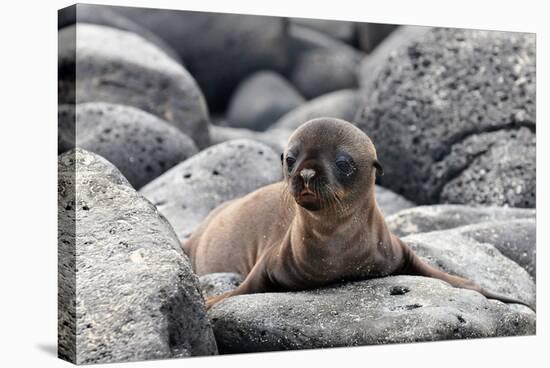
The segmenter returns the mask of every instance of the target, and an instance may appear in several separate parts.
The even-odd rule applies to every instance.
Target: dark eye
[[[289,171],[291,170],[293,166],[296,161],[296,159],[294,157],[288,156],[286,159],[287,166]]]
[[[336,165],[337,167],[344,175],[349,176],[354,172],[355,168],[348,158],[338,158],[336,161]]]

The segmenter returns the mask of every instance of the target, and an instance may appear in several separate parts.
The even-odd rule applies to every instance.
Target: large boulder
[[[320,117],[330,117],[337,118],[352,122],[360,105],[360,97],[358,91],[354,90],[342,90],[329,93],[325,95],[316,98],[290,111],[279,119],[271,128],[274,129],[281,129],[294,130],[304,123],[312,119]]]
[[[268,71],[261,71],[251,75],[240,83],[231,99],[227,114],[227,124],[232,127],[241,128],[245,128],[257,131],[263,131],[278,120],[281,116],[305,102],[304,98],[296,90],[285,78],[274,72]]]
[[[115,28],[137,34],[158,47],[174,60],[179,62],[179,58],[175,51],[161,39],[153,33],[145,28],[119,14],[114,11],[113,7],[106,5],[84,4],[77,4],[58,10],[58,29],[73,25],[76,23],[85,23],[101,25]]]
[[[58,327],[60,356],[77,364],[103,363],[120,361],[173,358],[196,355],[210,355],[218,353],[202,297],[198,289],[198,280],[180,247],[179,241],[170,224],[159,214],[154,206],[135,191],[119,171],[111,164],[99,156],[77,148],[60,156],[58,164],[58,225],[59,312]]]
[[[189,237],[194,230],[207,215],[212,210],[222,203],[231,199],[243,196],[263,186],[279,181],[282,177],[282,172],[279,155],[266,145],[255,141],[244,139],[239,139],[212,146],[187,160],[174,167],[141,189],[140,193],[150,200],[169,221],[182,241]]]
[[[394,276],[300,292],[254,294],[231,297],[212,307],[209,312],[220,353],[237,353],[366,345],[375,344],[404,343],[427,341],[535,334],[536,315],[529,308],[517,305],[509,305],[489,300],[474,291],[454,288],[442,281],[430,278],[407,276]]]
[[[399,236],[449,229],[467,225],[489,222],[523,219],[535,219],[535,209],[526,209],[499,207],[494,206],[480,207],[476,207],[463,205],[441,204],[443,205],[432,205],[420,206],[403,210],[386,218],[386,222],[393,233]]]
[[[117,11],[139,24],[151,30],[176,50],[190,72],[197,80],[207,99],[209,107],[212,111],[223,111],[234,89],[240,80],[252,73],[261,69],[283,70],[287,63],[287,43],[286,22],[283,18],[251,15],[227,14],[142,8],[120,7]]]
[[[205,147],[209,142],[208,126],[209,120],[205,101],[202,94],[193,78],[182,66],[169,57],[160,49],[136,34],[103,26],[84,23],[63,28],[59,33],[59,50],[58,54],[59,82],[59,101],[62,105],[96,101],[133,106],[155,115],[168,122],[192,138],[199,147]],[[74,39],[75,27],[77,28],[76,37],[76,53],[74,47]]]
[[[366,95],[366,101],[356,117],[356,124],[370,135],[377,148],[379,157],[386,170],[379,183],[419,203],[424,204],[445,201],[454,203],[508,205],[516,207],[535,207],[535,36],[531,34],[456,29],[434,28],[391,54],[377,76],[371,92]]]
[[[153,115],[133,107],[98,102],[78,104],[76,108],[75,120],[61,120],[65,117],[71,116],[72,105],[64,105],[59,107],[61,127],[60,136],[69,136],[72,130],[71,125],[76,124],[76,145],[87,150],[98,154],[114,164],[135,188],[138,189],[170,168],[193,155],[198,151],[192,139],[177,129]]]

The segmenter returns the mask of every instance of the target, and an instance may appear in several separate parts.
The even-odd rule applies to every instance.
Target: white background
[[[57,278],[56,206],[57,116],[57,9],[72,4],[68,1],[11,1],[2,2],[0,56],[1,68],[0,143],[0,208],[2,216],[0,223],[0,279],[1,283],[0,314],[0,367],[30,366],[53,367],[70,365],[56,358]],[[351,348],[231,356],[133,363],[123,363],[123,367],[274,366],[330,366],[391,367],[403,365],[410,367],[456,367],[489,365],[503,367],[530,367],[548,364],[549,335],[548,316],[548,271],[544,267],[548,262],[548,194],[544,192],[548,185],[548,133],[550,96],[548,92],[549,48],[548,10],[544,9],[544,1],[444,1],[396,0],[358,1],[281,1],[198,0],[176,1],[105,1],[100,3],[110,4],[287,16],[299,16],[335,19],[537,32],[537,105],[538,109],[537,176],[537,250],[538,272],[537,285],[538,311],[537,336]]]

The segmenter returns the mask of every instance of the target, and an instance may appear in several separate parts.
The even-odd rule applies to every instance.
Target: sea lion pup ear
[[[280,157],[281,163],[282,166],[284,163],[284,153],[281,153]]]
[[[376,170],[376,174],[379,176],[383,176],[384,174],[384,172],[382,166],[378,160],[374,160],[373,165],[374,166]]]

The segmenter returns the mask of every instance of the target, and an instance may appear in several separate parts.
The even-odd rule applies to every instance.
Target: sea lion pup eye
[[[331,118],[320,118],[307,121],[293,133],[281,158],[284,176],[282,181],[261,188],[243,197],[226,202],[212,211],[184,245],[184,250],[191,258],[194,270],[199,275],[217,272],[234,272],[246,275],[244,282],[234,290],[207,300],[207,308],[230,296],[254,293],[311,289],[344,280],[363,280],[399,274],[427,276],[443,280],[456,287],[476,290],[485,296],[507,302],[526,304],[520,301],[485,290],[473,282],[444,272],[429,265],[414,253],[407,244],[391,233],[375,200],[375,174],[384,174],[374,146],[368,135],[347,121]]]

